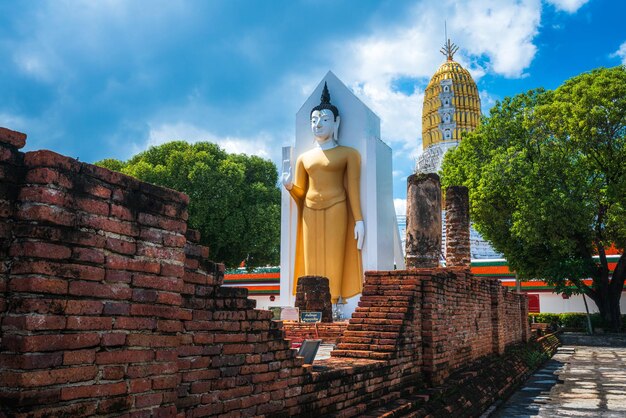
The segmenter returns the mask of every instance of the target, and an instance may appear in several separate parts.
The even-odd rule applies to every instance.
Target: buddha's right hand
[[[281,177],[282,183],[287,190],[291,190],[293,186],[292,173],[291,164],[289,160],[284,160],[283,163],[282,175]]]

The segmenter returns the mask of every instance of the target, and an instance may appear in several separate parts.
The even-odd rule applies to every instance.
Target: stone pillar
[[[439,176],[433,173],[413,174],[407,178],[407,204],[406,227],[406,269],[427,268],[438,268],[441,253],[442,229],[441,210],[441,188]]]
[[[307,311],[322,312],[322,322],[332,322],[332,308],[330,291],[328,278],[319,276],[303,276],[298,279],[296,291],[296,297],[295,306],[301,311]]]
[[[470,242],[469,200],[467,187],[463,186],[452,186],[447,188],[446,193],[446,201],[445,205],[446,209],[446,267],[461,267],[470,268],[471,259]]]

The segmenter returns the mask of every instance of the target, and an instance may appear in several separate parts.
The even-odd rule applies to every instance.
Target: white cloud
[[[395,212],[397,216],[398,215],[405,216],[406,214],[406,199],[395,198],[394,201]]]
[[[615,51],[612,55],[611,53],[611,57],[619,57],[621,60],[623,65],[626,65],[626,41],[624,41],[620,46],[617,51]]]
[[[557,10],[562,11],[569,13],[574,13],[578,11],[581,7],[590,0],[546,0],[547,3],[553,5]]]
[[[174,19],[193,19],[193,9],[181,2],[161,1],[152,2],[150,8],[141,2],[127,2],[119,0],[104,0],[95,2],[88,0],[55,0],[41,3],[36,12],[29,15],[29,28],[14,40],[12,60],[17,68],[24,73],[38,80],[52,83],[67,80],[78,74],[76,68],[81,63],[88,63],[101,69],[116,66],[129,57],[145,56],[148,50],[159,48],[168,41],[169,31],[162,30]]]
[[[151,126],[147,142],[137,146],[137,152],[142,151],[151,146],[156,146],[168,142],[176,140],[182,140],[193,143],[193,142],[206,141],[218,144],[229,153],[241,153],[266,158],[270,158],[271,152],[268,148],[272,138],[267,132],[260,132],[256,137],[246,137],[218,136],[208,130],[202,128],[185,122],[178,122],[170,124],[162,124],[158,126]]]

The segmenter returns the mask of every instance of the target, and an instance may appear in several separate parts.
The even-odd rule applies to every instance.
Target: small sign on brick
[[[281,311],[281,320],[292,321],[298,321],[299,319],[299,309],[295,307],[283,307]]]

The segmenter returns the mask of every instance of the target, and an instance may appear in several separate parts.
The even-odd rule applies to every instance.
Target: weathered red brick
[[[95,333],[78,333],[74,334],[64,334],[32,335],[21,336],[13,335],[5,335],[2,341],[3,345],[11,351],[28,352],[32,352],[68,350],[97,346],[100,341],[100,336]]]
[[[83,212],[76,215],[76,222],[81,226],[128,236],[133,237],[138,236],[139,230],[136,224],[115,219],[110,219],[107,217]]]
[[[68,291],[68,281],[61,279],[52,279],[41,277],[13,277],[9,283],[9,290],[15,292],[49,293],[56,294],[66,294]]]
[[[179,337],[177,336],[153,335],[147,334],[129,334],[127,337],[127,342],[128,346],[147,347],[177,347],[179,344]]]
[[[106,241],[106,248],[110,250],[121,254],[132,255],[136,253],[136,245],[134,241],[125,240],[108,237]]]
[[[185,245],[187,241],[185,237],[185,236],[177,234],[163,234],[163,243],[165,246],[179,248],[183,248]]]
[[[135,397],[135,407],[139,408],[143,408],[147,407],[160,405],[163,397],[162,393],[151,393],[153,394],[137,395]]]
[[[140,274],[133,274],[132,284],[136,287],[149,288],[170,291],[174,291],[181,292],[183,285],[183,280],[177,277],[170,277],[156,276]]]
[[[157,323],[157,330],[163,332],[182,332],[183,330],[183,326],[181,321],[171,320],[158,320]]]
[[[39,387],[32,390],[23,389],[19,391],[9,392],[0,388],[0,401],[5,405],[12,405],[29,406],[29,407],[48,404],[57,404],[61,399],[61,388],[56,388],[52,389]],[[56,413],[56,408],[47,407],[47,412],[52,413]],[[4,382],[2,372],[0,372],[0,382]]]
[[[207,259],[209,255],[209,248],[205,246],[194,244],[188,242],[185,246],[184,249],[185,249],[185,253],[189,256],[197,257],[201,259]]]
[[[108,202],[100,200],[81,197],[75,197],[73,200],[73,206],[75,209],[83,211],[92,214],[107,216],[109,215],[109,206]]]
[[[183,265],[173,264],[167,263],[169,262],[162,262],[161,267],[161,274],[164,276],[174,277],[178,277],[182,278],[185,272],[184,267]]]
[[[130,410],[132,406],[132,398],[125,396],[119,396],[108,399],[101,400],[98,404],[98,414],[108,414]]]
[[[110,367],[106,367],[102,368],[102,377],[107,380],[118,380],[123,379],[124,375],[124,367],[122,366],[108,366]]]
[[[102,313],[103,309],[103,302],[98,301],[84,300],[67,300],[64,310],[64,313],[70,315],[98,315]]]
[[[123,317],[118,317],[120,318],[116,318],[115,325],[115,329],[138,330],[152,330],[156,328],[156,319],[152,318]]]
[[[77,316],[69,316],[67,319],[67,330],[108,330],[112,329],[112,317],[99,317]]]
[[[152,228],[145,226],[141,226],[140,235],[140,239],[144,241],[153,243],[158,244],[163,244],[163,239],[164,231],[159,229]]]
[[[98,371],[96,366],[81,366],[77,367],[58,368],[39,371],[21,372],[12,372],[4,374],[6,379],[5,383],[12,386],[26,388],[45,386],[57,384],[64,384],[92,380],[96,376]]]
[[[52,315],[33,315],[25,316],[5,316],[2,321],[2,328],[5,330],[57,330],[64,329],[66,325],[66,319],[64,316]]]
[[[8,143],[18,149],[23,148],[25,144],[27,136],[26,134],[8,129],[0,126],[0,142]]]
[[[61,390],[61,400],[70,400],[84,398],[93,398],[106,397],[124,394],[127,392],[126,382],[120,382],[118,383],[100,384],[92,385],[63,387]]]
[[[141,272],[158,274],[160,271],[160,264],[155,261],[149,261],[141,259],[136,259],[114,254],[107,256],[106,267],[110,269],[114,269],[134,271]]]
[[[68,259],[71,255],[71,248],[62,245],[44,242],[18,242],[20,243],[15,243],[11,246],[9,254],[12,256],[23,257],[34,257],[54,259]]]
[[[63,361],[63,352],[55,352],[53,353],[34,353],[12,354],[0,354],[0,364],[9,369],[21,369],[26,370],[48,368],[53,368],[62,365]]]
[[[108,269],[105,276],[106,281],[112,283],[131,283],[132,277],[132,273],[124,271]]]
[[[64,190],[56,188],[34,184],[29,186],[22,187],[18,196],[18,200],[23,202],[40,203],[60,206],[62,207],[68,205],[71,200],[68,198],[68,194]]]
[[[97,248],[104,248],[104,237],[95,232],[75,229],[68,229],[61,226],[49,226],[37,224],[29,224],[21,223],[13,226],[12,233],[17,237],[25,238],[40,239],[48,241],[61,241],[65,243],[81,245],[82,246]]]
[[[73,295],[112,299],[129,299],[132,293],[130,288],[122,284],[102,284],[93,282],[79,281],[74,281],[70,283],[69,290],[69,294]]]
[[[106,347],[119,346],[125,345],[126,337],[126,333],[107,333],[102,336],[101,345],[102,347]]]
[[[11,270],[12,274],[26,274],[31,273],[70,278],[87,280],[100,281],[105,277],[105,270],[100,267],[79,264],[56,262],[45,260],[37,260],[19,259],[14,262]]]
[[[137,219],[140,224],[163,229],[175,233],[184,234],[186,230],[187,226],[186,222],[176,220],[143,212],[139,214]]]
[[[183,263],[185,259],[185,254],[181,248],[165,247],[154,245],[148,245],[140,241],[137,246],[137,255],[163,260],[167,260],[171,262],[176,262]]]
[[[72,258],[80,261],[92,263],[97,264],[104,264],[105,258],[103,250],[94,248],[74,247],[72,250]]]
[[[133,301],[142,302],[155,302],[157,299],[157,291],[150,289],[133,289],[132,298]]]
[[[152,380],[145,378],[140,378],[138,379],[131,379],[127,382],[129,382],[129,393],[138,393],[145,392],[151,390],[152,386]]]
[[[136,363],[148,362],[154,359],[154,352],[151,350],[121,350],[117,351],[100,352],[96,354],[96,364],[113,364]]]
[[[130,304],[126,302],[105,302],[104,307],[103,314],[108,315],[129,315],[130,311]]]
[[[52,184],[68,189],[73,187],[73,184],[69,177],[55,169],[47,168],[34,168],[27,171],[25,179],[27,183],[43,184],[47,185]]]
[[[65,351],[63,354],[63,364],[66,365],[89,364],[94,364],[95,358],[96,350],[92,349],[93,350],[85,350]]]
[[[162,318],[171,319],[192,320],[192,312],[187,309],[183,309],[176,307],[172,307],[160,305],[140,304],[133,304],[131,307],[131,315],[138,316],[152,316]]]
[[[110,211],[110,216],[119,218],[123,220],[131,221],[134,220],[134,216],[132,211],[128,208],[124,206],[115,204],[111,204]]]
[[[168,363],[163,363],[140,365],[134,365],[128,366],[127,371],[127,376],[132,379],[136,378],[140,378],[150,376],[156,376],[168,374],[173,374],[177,372],[178,368],[176,362],[170,362]]]
[[[59,168],[64,170],[78,172],[80,169],[80,163],[75,159],[58,154],[48,150],[38,150],[40,151],[27,152],[24,156],[24,164],[28,167],[48,167]]]

